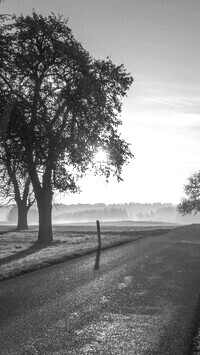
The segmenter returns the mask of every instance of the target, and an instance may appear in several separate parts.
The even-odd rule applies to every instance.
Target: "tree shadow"
[[[14,260],[18,260],[19,259],[30,255],[33,254],[38,251],[42,249],[44,249],[48,247],[50,245],[42,245],[37,243],[39,242],[34,242],[30,247],[24,250],[20,251],[16,253],[0,259],[0,265],[4,264],[8,262],[10,262]]]

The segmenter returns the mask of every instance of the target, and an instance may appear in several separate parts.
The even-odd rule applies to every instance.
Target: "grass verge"
[[[97,248],[97,235],[96,235],[95,229],[75,225],[77,226],[60,226],[54,227],[54,240],[52,244],[46,247],[40,248],[37,244],[37,229],[32,227],[29,231],[17,231],[6,229],[0,231],[0,242],[1,246],[0,257],[0,281],[6,280],[16,276],[20,275],[58,263],[62,262],[91,253],[95,252]],[[102,249],[106,249],[136,240],[139,238],[158,235],[161,235],[170,231],[170,228],[164,228],[164,225],[160,228],[156,227],[121,227],[115,228],[110,226],[102,229]]]

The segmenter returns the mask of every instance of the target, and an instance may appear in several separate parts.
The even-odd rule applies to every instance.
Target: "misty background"
[[[119,221],[146,222],[164,222],[185,224],[190,223],[200,223],[200,212],[196,215],[191,215],[181,216],[176,209],[177,206],[171,203],[140,203],[130,202],[132,203],[116,204],[106,204],[102,203],[92,204],[74,204],[70,205],[60,204],[53,205],[52,218],[54,224],[95,222],[97,218],[102,221],[110,221],[115,222]],[[0,224],[17,224],[17,207],[13,205],[0,207]],[[31,207],[28,213],[28,224],[33,225],[38,224],[38,215],[37,206],[35,205]]]

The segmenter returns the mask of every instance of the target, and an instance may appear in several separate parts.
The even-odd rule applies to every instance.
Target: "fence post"
[[[97,249],[96,258],[94,269],[97,270],[99,269],[100,258],[101,250],[101,238],[100,223],[98,219],[96,222],[97,229],[98,243]]]

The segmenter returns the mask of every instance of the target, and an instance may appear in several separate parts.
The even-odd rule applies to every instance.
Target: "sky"
[[[200,169],[200,28],[200,0],[62,0],[5,0],[0,5],[0,13],[30,14],[34,8],[36,12],[47,15],[51,12],[58,13],[69,19],[68,24],[77,40],[97,59],[105,59],[108,55],[115,64],[123,63],[128,72],[132,74],[134,82],[123,102],[121,118],[123,123],[120,130],[124,139],[131,143],[131,150],[135,157],[124,169],[122,176],[124,181],[119,183],[113,177],[107,185],[104,179],[95,177],[90,173],[80,182],[82,193],[63,196],[56,196],[56,200],[67,204],[78,203],[93,203],[102,202],[106,203],[145,202],[170,202],[175,204],[180,202],[184,192],[183,188],[189,176]]]

